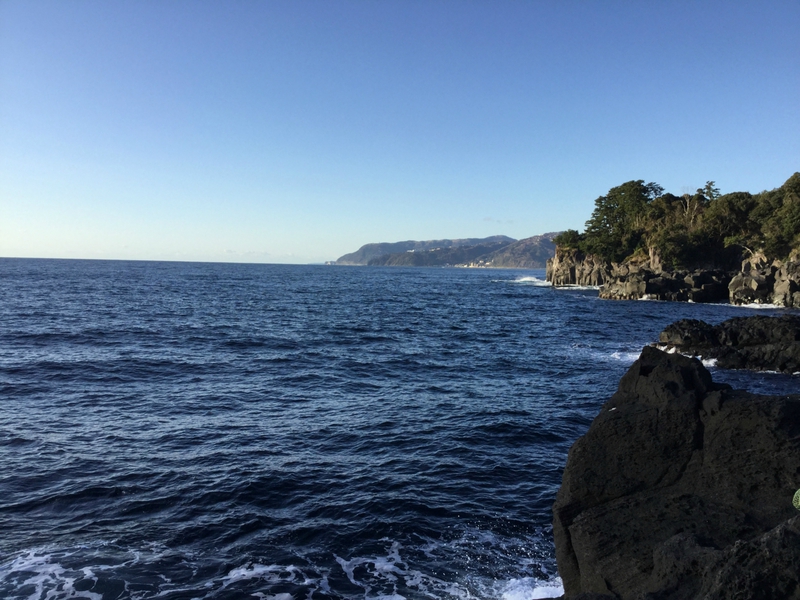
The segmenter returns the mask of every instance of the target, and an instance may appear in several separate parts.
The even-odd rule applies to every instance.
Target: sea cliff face
[[[592,255],[587,255],[575,249],[556,247],[555,255],[546,265],[546,279],[556,287],[572,285],[600,287],[599,296],[604,299],[623,300],[647,299],[669,301],[712,302],[729,302],[733,304],[773,304],[778,306],[800,308],[800,260],[768,261],[761,254],[743,261],[741,270],[732,272],[710,268],[701,268],[693,270],[670,270],[663,268],[658,257],[651,252],[649,258],[639,261],[610,262]]]
[[[732,278],[729,286],[730,302],[734,304],[774,304],[778,306],[800,308],[800,261],[796,260],[782,261],[769,261],[760,253],[742,262],[742,270]]]
[[[620,382],[617,393],[604,405],[588,431],[571,449],[553,511],[557,561],[567,597],[667,600],[757,598],[783,599],[800,598],[800,517],[791,502],[800,482],[800,395],[779,397],[759,396],[714,383],[700,361],[647,346]]]
[[[724,302],[728,297],[728,284],[732,276],[724,271],[712,270],[682,271],[669,271],[662,268],[656,256],[640,261],[609,262],[592,255],[586,255],[577,250],[557,247],[554,257],[547,263],[546,277],[555,287],[571,285],[600,287],[600,298],[620,300],[634,300],[643,299],[704,302]]]
[[[591,255],[587,255],[575,249],[568,249],[557,246],[553,257],[546,262],[546,280],[557,286],[573,285],[594,287],[603,285],[610,274],[610,263]]]

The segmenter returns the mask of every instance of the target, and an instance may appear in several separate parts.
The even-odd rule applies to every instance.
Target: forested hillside
[[[595,208],[582,233],[571,229],[556,237],[554,241],[563,248],[574,248],[610,261],[645,259],[651,252],[659,257],[664,267],[679,268],[711,267],[734,268],[742,258],[761,252],[769,259],[785,259],[800,248],[800,173],[795,173],[779,188],[755,194],[740,191],[722,195],[712,180],[694,193],[680,196],[665,192],[660,185],[639,180],[622,184],[595,200]]]

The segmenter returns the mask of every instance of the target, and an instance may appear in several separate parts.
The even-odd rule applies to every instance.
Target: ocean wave
[[[760,303],[752,303],[748,304],[730,304],[730,306],[740,308],[752,309],[761,310],[786,310],[786,307],[774,304]]]
[[[538,277],[532,276],[521,276],[512,280],[510,279],[505,279],[491,280],[495,283],[501,283],[518,284],[539,287],[552,287],[551,283]]]
[[[317,593],[329,598],[380,600],[403,600],[409,596],[446,600],[532,600],[563,595],[562,581],[548,570],[555,570],[551,557],[539,557],[537,548],[542,540],[506,538],[491,532],[469,531],[458,538],[448,541],[417,537],[420,543],[406,546],[397,541],[383,539],[385,553],[344,558],[336,554],[323,566],[298,555],[293,563],[281,564],[249,560],[220,571],[231,560],[212,565],[207,557],[177,553],[162,546],[131,549],[104,542],[67,548],[37,548],[24,551],[0,564],[0,597],[11,599],[45,599],[50,600],[127,598],[134,600],[177,596],[210,599],[223,594],[240,593],[244,596],[274,600],[311,599]],[[451,559],[454,555],[467,558],[459,574],[431,572],[420,565],[420,558]],[[498,557],[514,566],[495,562]]]
[[[631,364],[637,360],[640,355],[640,351],[633,352],[627,351],[614,351],[609,355],[612,360],[622,362],[627,364]]]
[[[557,598],[564,594],[563,584],[560,578],[556,577],[550,580],[543,581],[527,577],[520,579],[513,579],[504,583],[500,595],[501,600],[532,600],[550,598]]]
[[[733,304],[728,302],[711,302],[709,303],[698,303],[706,306],[723,307],[727,307],[737,309],[769,310],[779,311],[783,312],[788,311],[797,311],[797,308],[792,308],[774,304],[766,303]]]

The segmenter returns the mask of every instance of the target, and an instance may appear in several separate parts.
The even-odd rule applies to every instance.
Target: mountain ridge
[[[559,232],[551,232],[519,240],[500,235],[483,238],[448,239],[420,241],[412,240],[390,243],[373,243],[364,245],[356,251],[342,256],[329,264],[339,265],[394,266],[432,267],[450,266],[496,268],[544,268],[547,260],[555,254],[555,245],[552,240]]]
[[[410,240],[395,242],[367,243],[354,252],[346,254],[338,258],[333,264],[340,265],[367,265],[370,260],[385,255],[414,251],[431,250],[439,248],[447,248],[503,242],[512,243],[517,240],[503,235],[497,235],[484,238],[474,238],[427,240],[420,241],[416,240]]]

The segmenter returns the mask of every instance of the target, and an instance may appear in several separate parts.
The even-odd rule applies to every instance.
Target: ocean
[[[0,598],[38,600],[99,599],[480,599],[527,600],[561,595],[551,531],[551,509],[570,445],[585,431],[628,367],[665,326],[682,317],[717,323],[733,316],[781,312],[721,305],[599,300],[594,289],[550,289],[541,270],[425,269],[65,260],[0,259]],[[797,392],[799,376],[721,371],[711,367],[715,379],[762,393]]]

